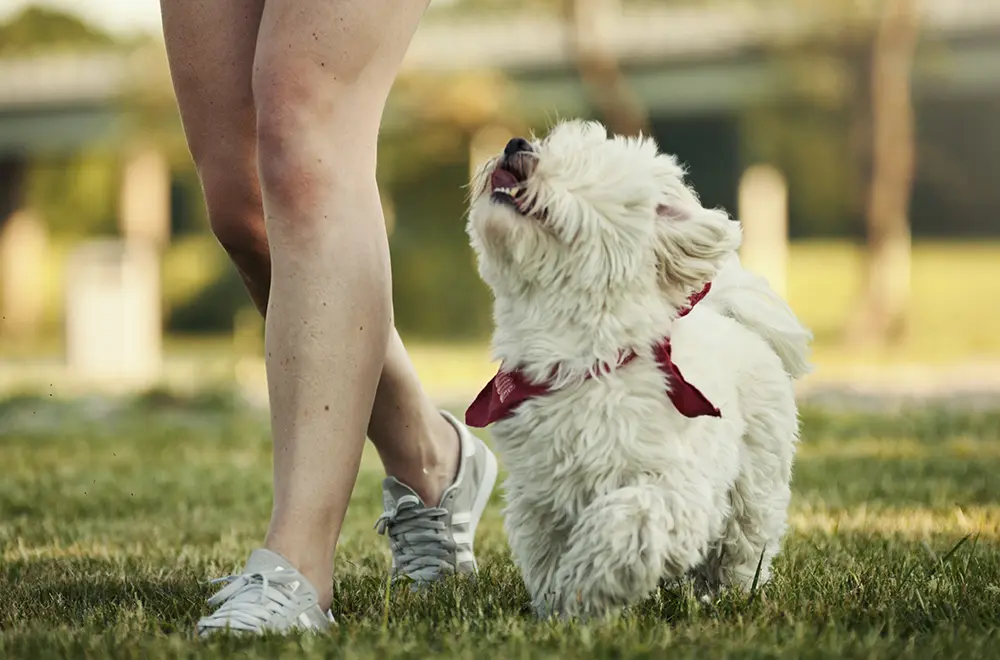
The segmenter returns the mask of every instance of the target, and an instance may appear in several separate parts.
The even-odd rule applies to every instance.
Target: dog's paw
[[[532,603],[532,611],[536,619],[540,621],[545,621],[559,616],[559,609],[556,605],[556,600],[555,593],[551,591],[542,596],[535,598]]]

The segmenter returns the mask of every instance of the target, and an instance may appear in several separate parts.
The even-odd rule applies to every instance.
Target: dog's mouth
[[[523,215],[529,215],[531,211],[529,201],[527,197],[527,182],[535,170],[537,163],[537,156],[528,149],[504,154],[490,175],[489,184],[491,191],[491,200],[495,203],[507,206],[514,209]]]
[[[491,189],[492,187],[491,197],[492,201],[521,210],[521,205],[518,200],[523,197],[524,193],[523,182],[512,172],[504,168],[501,163],[492,173],[490,179]]]

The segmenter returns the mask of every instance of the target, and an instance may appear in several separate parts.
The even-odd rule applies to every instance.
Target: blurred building
[[[663,148],[681,156],[706,204],[736,210],[740,178],[749,166],[764,163],[774,166],[788,181],[789,228],[794,236],[858,236],[862,227],[857,184],[858,163],[852,152],[851,112],[865,93],[855,75],[859,25],[851,16],[777,3],[765,11],[746,3],[697,7],[651,3],[628,6],[622,17],[606,25],[606,38]],[[436,11],[422,25],[405,62],[406,72],[390,101],[385,123],[387,197],[396,218],[393,251],[400,297],[427,300],[426,290],[446,284],[457,292],[432,316],[401,306],[400,324],[431,334],[461,328],[478,335],[489,327],[489,313],[469,260],[465,254],[460,187],[468,178],[469,158],[484,130],[496,134],[546,125],[558,117],[594,115],[592,98],[581,83],[565,20],[558,15],[526,12],[488,14]],[[0,210],[5,219],[24,211],[29,190],[24,176],[31,162],[42,159],[58,163],[85,149],[108,155],[115,173],[114,226],[118,232],[162,244],[195,225],[188,217],[203,214],[176,115],[161,45],[0,59]],[[922,37],[914,74],[918,127],[918,169],[911,220],[915,236],[1000,236],[1000,190],[991,179],[1000,162],[1000,4],[991,0],[922,0]],[[219,299],[232,300],[239,282],[232,277]],[[232,318],[231,301],[222,316]]]

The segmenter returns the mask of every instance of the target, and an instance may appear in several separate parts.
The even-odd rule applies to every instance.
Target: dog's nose
[[[521,152],[532,152],[532,145],[525,139],[521,137],[514,137],[506,145],[504,151],[504,155],[508,157]]]

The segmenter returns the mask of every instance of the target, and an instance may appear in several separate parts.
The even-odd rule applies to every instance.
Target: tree
[[[845,327],[845,340],[858,344],[886,343],[903,331],[910,292],[910,240],[909,203],[914,175],[915,150],[914,114],[910,83],[918,33],[918,12],[915,0],[775,0],[769,5],[809,23],[809,29],[787,41],[777,40],[772,46],[792,73],[796,90],[816,107],[843,113],[849,139],[847,147],[854,156],[850,169],[852,213],[864,219],[866,234],[865,268],[862,288]],[[810,150],[813,145],[799,143],[794,148]],[[791,135],[786,126],[779,126],[776,132]]]
[[[627,135],[649,134],[649,120],[647,111],[628,83],[627,77],[622,70],[608,31],[615,25],[622,10],[622,0],[564,0],[564,15],[570,34],[570,41],[579,74],[593,104],[611,132]]]
[[[911,77],[918,32],[918,18],[915,0],[885,0],[872,45],[870,65],[871,140],[872,171],[867,193],[866,220],[867,235],[866,282],[861,301],[849,328],[849,339],[858,343],[884,343],[903,330],[910,290],[910,266],[911,240],[908,216],[914,169],[914,115],[911,90]]]
[[[116,43],[111,36],[89,25],[75,16],[61,11],[40,7],[29,7],[0,24],[0,56],[20,56],[57,51],[77,51],[84,49],[113,47]]]

